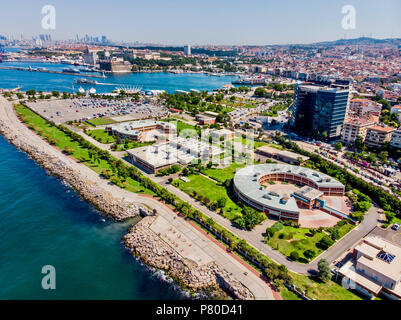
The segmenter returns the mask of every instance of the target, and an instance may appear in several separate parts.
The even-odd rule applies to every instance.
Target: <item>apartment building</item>
[[[378,117],[371,117],[369,118],[348,118],[345,122],[343,128],[341,140],[347,144],[354,144],[358,136],[362,137],[362,142],[364,142],[366,137],[367,131],[368,128],[374,126],[378,123]]]
[[[401,150],[401,128],[399,128],[399,129],[393,132],[391,140],[390,145],[395,148],[400,148]]]
[[[389,142],[391,141],[392,133],[396,130],[395,128],[383,125],[376,125],[371,127],[367,128],[367,131],[365,140],[365,144],[369,147],[376,148],[380,148],[384,143]]]

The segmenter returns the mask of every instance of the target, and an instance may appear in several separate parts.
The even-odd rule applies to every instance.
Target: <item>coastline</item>
[[[215,263],[211,263],[200,266],[179,254],[156,234],[151,231],[149,227],[158,217],[153,215],[153,211],[149,210],[140,196],[132,194],[132,199],[135,195],[138,201],[129,201],[127,197],[121,197],[128,191],[120,190],[114,194],[112,190],[118,189],[106,186],[107,182],[89,168],[64,154],[58,149],[50,145],[40,137],[34,133],[18,119],[10,102],[0,96],[0,132],[7,141],[26,153],[42,167],[62,179],[76,190],[84,199],[92,204],[100,211],[110,216],[118,222],[141,214],[147,216],[130,229],[128,234],[123,239],[126,247],[148,265],[157,269],[163,270],[182,287],[194,292],[207,292],[209,297],[222,297],[223,292],[221,288],[226,289],[235,299],[251,299],[255,297],[245,285],[233,277],[223,268]],[[90,175],[86,174],[87,170],[91,171]],[[152,198],[148,200],[158,201]],[[159,250],[159,254],[154,254]]]

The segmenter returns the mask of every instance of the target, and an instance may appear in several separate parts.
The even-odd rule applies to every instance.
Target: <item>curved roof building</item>
[[[242,169],[237,172],[234,178],[234,190],[239,199],[251,206],[270,215],[275,215],[282,219],[291,219],[299,221],[299,204],[305,205],[310,209],[318,204],[324,206],[324,201],[318,199],[321,195],[338,196],[343,196],[345,189],[344,185],[335,179],[322,173],[306,168],[292,165],[272,164],[263,164],[261,165],[249,166]],[[281,195],[273,191],[269,191],[262,185],[272,181],[282,181],[305,186],[290,196],[287,194]]]

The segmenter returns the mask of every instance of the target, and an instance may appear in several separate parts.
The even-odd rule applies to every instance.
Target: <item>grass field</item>
[[[285,300],[303,300],[297,296],[294,292],[290,291],[285,287],[280,290],[280,294],[284,301]]]
[[[177,131],[179,134],[182,130],[189,129],[195,130],[195,126],[192,125],[182,121],[175,119],[166,119],[163,121],[168,122],[176,122],[177,130]]]
[[[96,126],[111,124],[116,123],[118,122],[114,120],[109,118],[94,118],[96,119],[92,119],[85,121],[94,126]]]
[[[296,228],[288,226],[284,226],[281,230],[276,232],[270,239],[266,240],[266,243],[274,249],[276,249],[281,253],[288,257],[290,256],[291,252],[296,251],[300,257],[300,261],[306,262],[311,260],[304,256],[304,252],[307,250],[312,250],[316,253],[315,257],[322,253],[325,250],[319,249],[316,245],[322,238],[326,234],[322,232],[316,232],[314,235],[310,234],[310,228]],[[348,223],[338,228],[339,233],[340,237],[342,237],[354,228],[352,225]]]
[[[87,130],[87,134],[96,140],[101,143],[107,144],[114,143],[116,140],[116,138],[105,131],[107,130],[101,129],[96,129],[88,131]]]
[[[223,214],[226,218],[231,220],[237,215],[241,215],[241,209],[236,203],[232,201],[228,195],[225,187],[220,185],[209,179],[201,175],[189,175],[187,178],[191,181],[185,182],[179,179],[174,182],[178,184],[179,189],[192,196],[193,190],[199,195],[209,198],[213,202],[217,202],[218,199],[223,198],[227,199],[226,205],[223,209]]]
[[[207,169],[202,170],[202,173],[220,182],[220,183],[224,183],[227,179],[231,179],[233,178],[235,174],[237,169],[245,167],[245,164],[232,163],[231,165],[223,169],[217,169],[215,168]]]
[[[23,105],[16,105],[15,109],[18,115],[22,116],[23,121],[27,124],[33,125],[33,130],[46,139],[52,138],[57,143],[55,144],[59,149],[63,150],[67,147],[73,149],[71,156],[84,164],[99,174],[101,173],[103,169],[109,170],[111,169],[109,163],[105,160],[99,159],[95,161],[89,157],[88,149],[82,147],[77,141],[73,141],[68,135],[56,127],[51,125],[44,119]],[[129,178],[127,179],[128,185],[126,189],[132,192],[137,193],[153,194],[153,192],[144,188],[138,182]]]
[[[318,278],[308,277],[299,274],[291,273],[291,277],[292,276],[297,287],[305,291],[307,296],[314,299],[321,300],[362,300],[361,296],[355,293],[344,288],[337,283],[331,280],[325,283],[322,282],[317,279]]]

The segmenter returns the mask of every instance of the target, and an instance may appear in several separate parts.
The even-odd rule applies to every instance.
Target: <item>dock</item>
[[[87,74],[79,73],[68,72],[49,70],[40,70],[32,69],[21,67],[0,67],[0,70],[15,70],[19,71],[38,72],[47,73],[58,74],[62,74],[69,75],[86,77],[99,78],[106,78],[106,76],[102,75]]]

